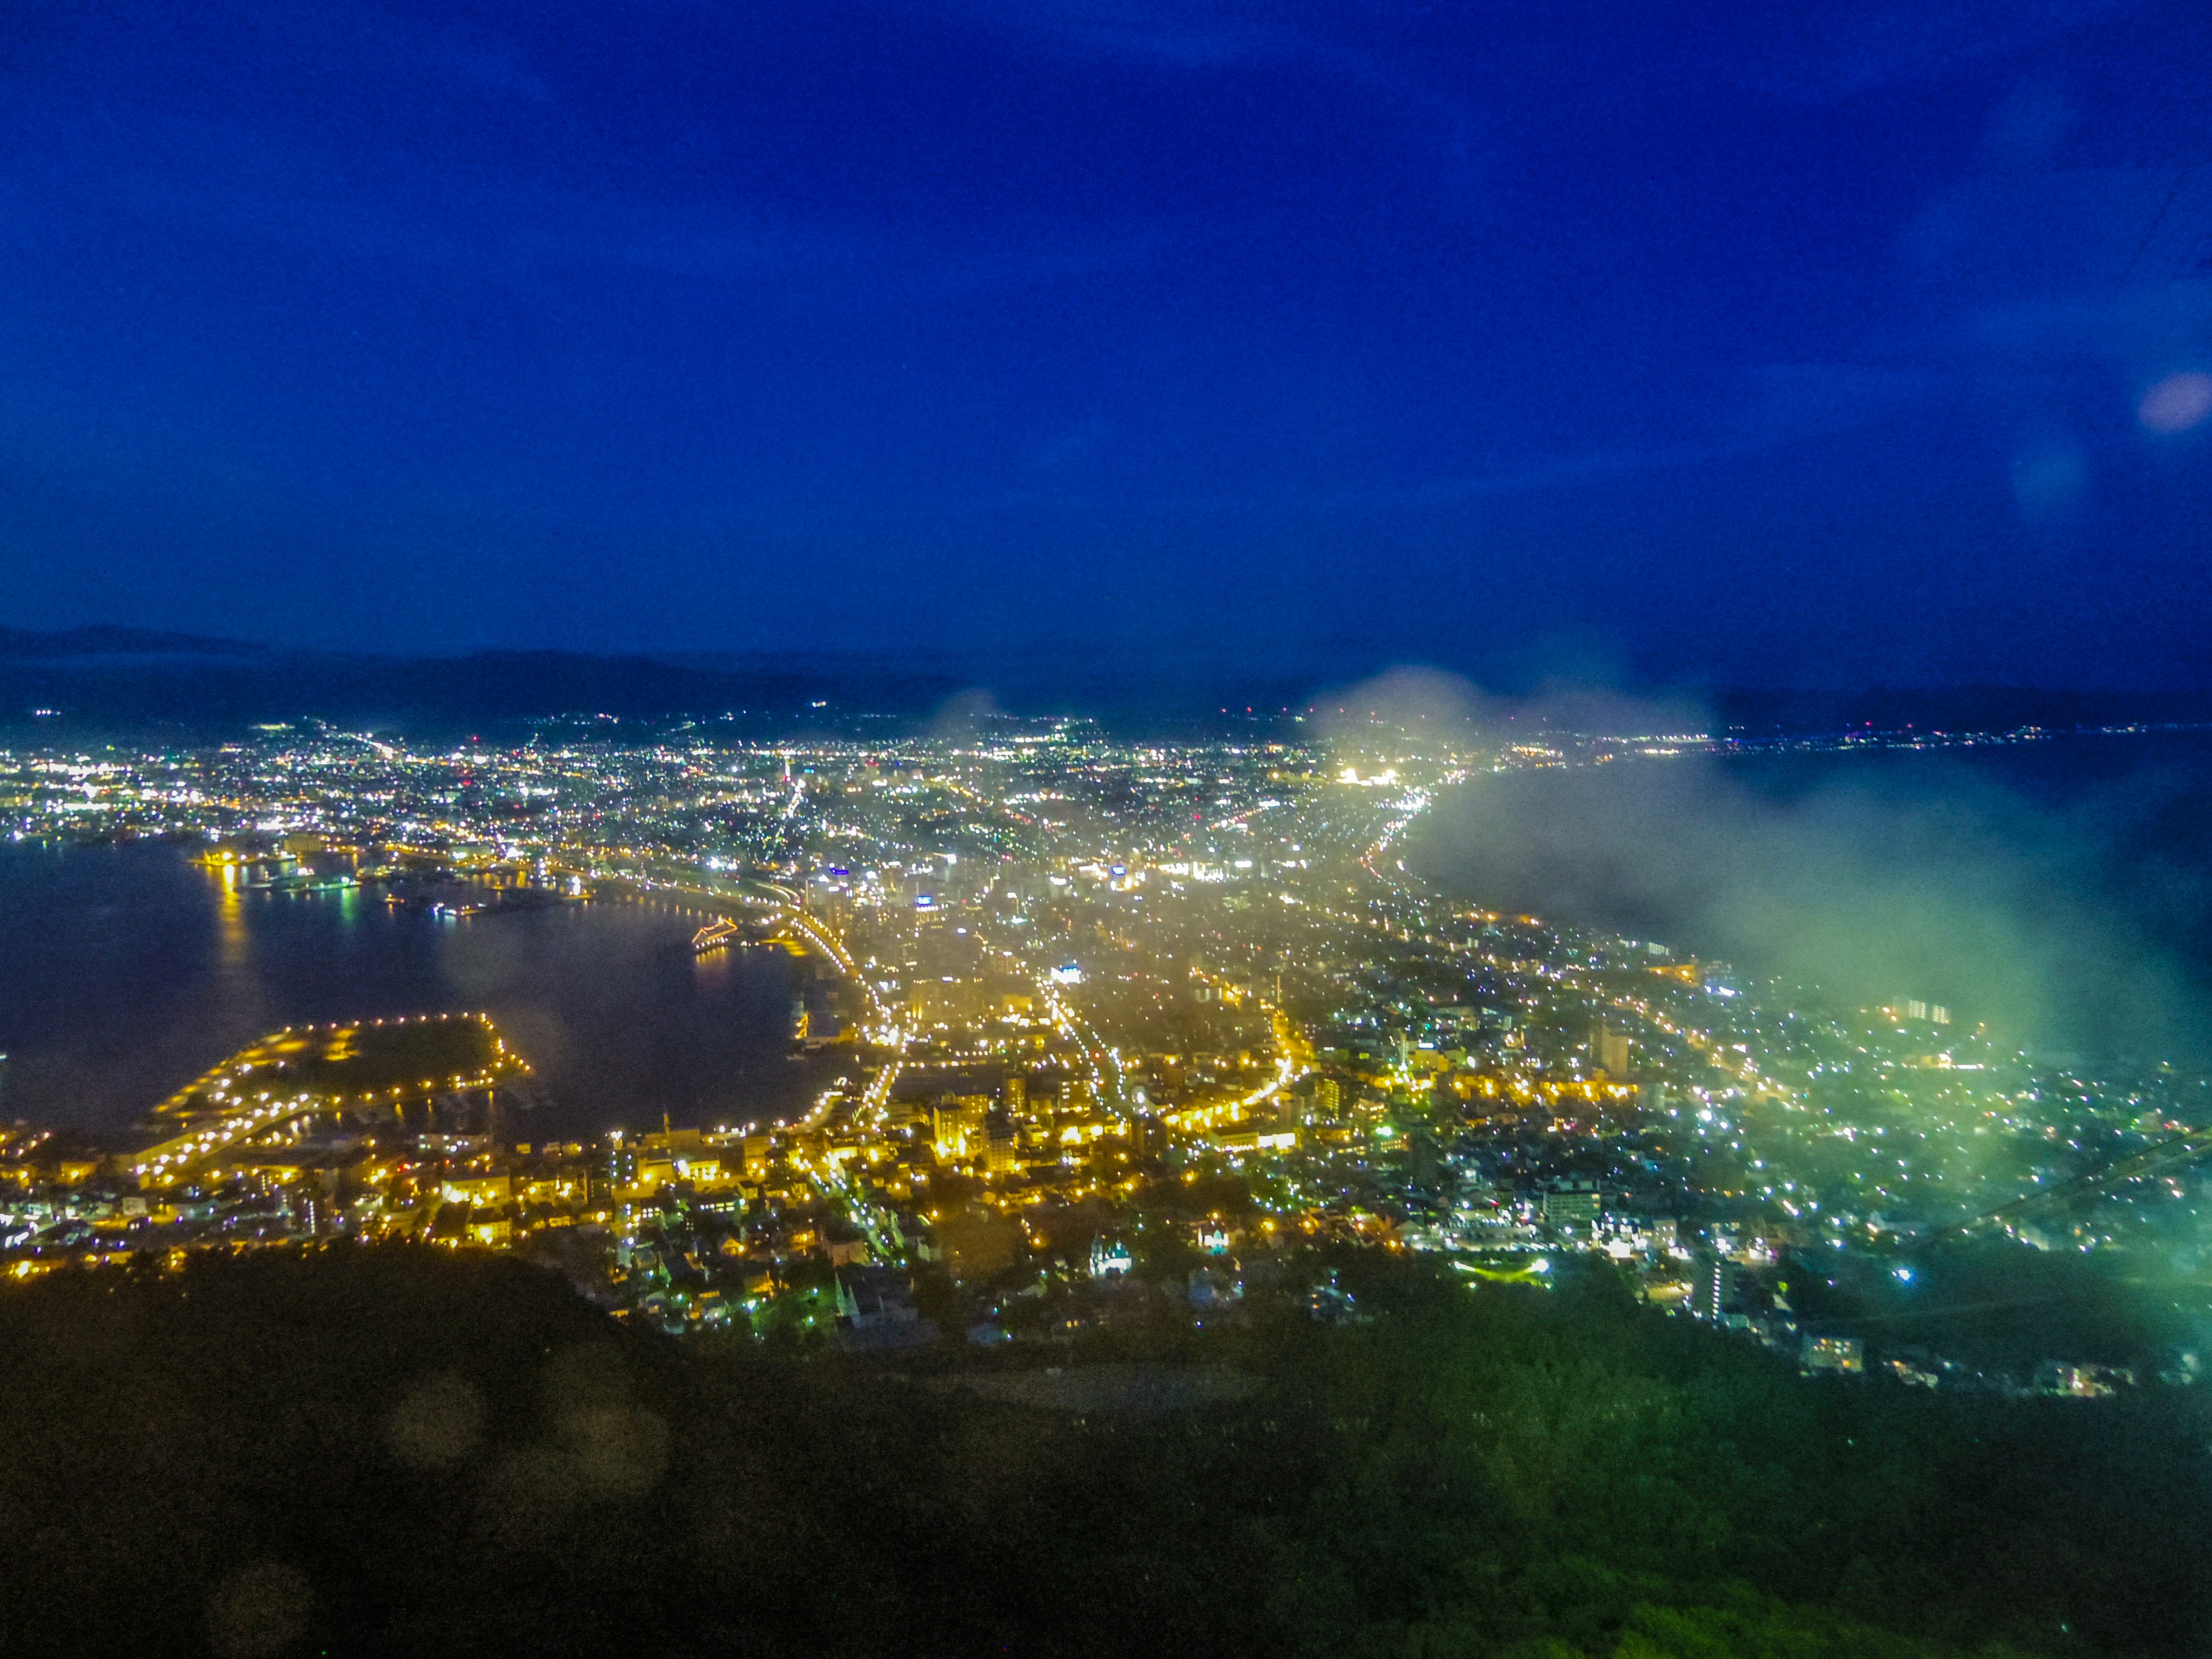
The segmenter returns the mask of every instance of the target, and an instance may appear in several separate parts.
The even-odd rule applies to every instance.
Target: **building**
[[[1601,1195],[1595,1182],[1585,1181],[1567,1181],[1538,1195],[1539,1214],[1547,1225],[1557,1227],[1591,1226],[1596,1223],[1601,1206]]]
[[[1281,1128],[1270,1130],[1236,1129],[1218,1132],[1206,1138],[1206,1144],[1225,1152],[1250,1153],[1269,1151],[1289,1151],[1298,1145],[1298,1133],[1296,1129]]]
[[[1701,1318],[1718,1322],[1735,1302],[1735,1267],[1722,1252],[1701,1254],[1692,1285],[1691,1310]]]
[[[717,1154],[692,1154],[677,1158],[674,1161],[675,1174],[679,1178],[702,1190],[720,1189],[731,1184],[722,1161]]]
[[[1907,1020],[1944,1025],[1951,1023],[1951,1014],[1948,1006],[1914,998],[1906,998],[1882,1006],[1879,1012],[1893,1020]]]
[[[1863,1371],[1863,1345],[1860,1339],[1846,1336],[1808,1334],[1803,1340],[1800,1362],[1808,1371],[1826,1371],[1841,1374],[1858,1374]]]
[[[441,1182],[441,1197],[447,1203],[493,1208],[507,1203],[512,1196],[511,1176],[504,1172],[446,1176]]]
[[[1597,1022],[1592,1028],[1589,1042],[1589,1051],[1594,1064],[1611,1075],[1618,1077],[1627,1073],[1631,1063],[1632,1042],[1627,1033],[1613,1031],[1605,1022]]]
[[[1367,1322],[1367,1316],[1357,1310],[1354,1297],[1339,1285],[1337,1272],[1331,1270],[1327,1281],[1313,1285],[1307,1297],[1307,1310],[1310,1316],[1318,1323],[1338,1325]]]
[[[794,1034],[806,1048],[814,1049],[852,1036],[852,1000],[845,981],[819,977],[807,980],[802,988]]]
[[[1126,1243],[1117,1238],[1110,1239],[1102,1236],[1094,1238],[1090,1249],[1089,1266],[1091,1275],[1095,1279],[1128,1275],[1133,1269],[1133,1256]]]
[[[932,1110],[932,1139],[939,1158],[951,1158],[976,1155],[985,1150],[987,1125],[991,1104],[988,1096],[975,1095],[942,1097]]]
[[[913,1324],[920,1319],[909,1283],[904,1275],[890,1268],[864,1267],[841,1267],[835,1279],[838,1317],[857,1329],[866,1329],[873,1326]]]
[[[2047,1395],[2081,1399],[2110,1397],[2119,1387],[2134,1385],[2136,1374],[2125,1368],[2089,1363],[2046,1361],[2037,1369],[2033,1383],[2036,1392]]]

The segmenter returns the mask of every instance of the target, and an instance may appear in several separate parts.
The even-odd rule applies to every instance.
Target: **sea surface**
[[[1403,856],[1411,869],[1480,904],[1651,940],[1850,1005],[1914,996],[1948,1005],[1959,1020],[2051,1051],[2212,1064],[2212,732],[2172,731],[1910,749],[1639,758],[1479,777],[1446,796],[1409,837]]]
[[[7,1054],[0,1117],[100,1132],[127,1127],[155,1102],[256,1037],[286,1024],[461,1010],[487,1011],[537,1071],[544,1103],[517,1121],[517,1135],[583,1138],[610,1128],[750,1121],[798,1114],[848,1061],[791,1055],[791,1007],[802,964],[780,951],[726,951],[695,958],[688,942],[702,919],[676,908],[615,900],[449,919],[382,903],[374,890],[302,894],[241,890],[169,846],[143,843],[118,848],[0,847],[0,1052]]]

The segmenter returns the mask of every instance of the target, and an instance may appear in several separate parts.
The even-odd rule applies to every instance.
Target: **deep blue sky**
[[[97,620],[373,648],[943,646],[979,659],[1073,643],[1315,664],[1318,674],[1415,658],[1490,672],[1533,657],[1646,678],[1744,683],[2206,684],[2212,671],[2212,6],[2029,1],[1739,6],[1224,3],[1206,0],[939,0],[933,3],[73,3],[0,8],[0,622],[42,628]]]

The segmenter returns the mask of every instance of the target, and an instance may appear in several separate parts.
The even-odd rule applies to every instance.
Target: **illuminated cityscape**
[[[1883,1369],[1927,1386],[2108,1393],[2126,1375],[2063,1352],[2009,1370],[1876,1336],[1837,1316],[1835,1294],[1908,1296],[1923,1246],[2001,1234],[2046,1251],[2119,1253],[2190,1273],[2205,1240],[2193,1163],[2208,1133],[2206,1079],[2160,1063],[2085,1065],[2005,1042],[1975,1017],[1911,994],[1853,1009],[1644,940],[1595,935],[1470,904],[1409,872],[1407,845],[1438,796],[1516,769],[1668,760],[1713,747],[1706,735],[1447,743],[1375,724],[1322,739],[1155,744],[1113,739],[1086,721],[994,717],[959,739],[719,741],[710,722],[633,738],[550,728],[527,744],[424,750],[336,729],[284,729],[201,753],[14,753],[0,772],[0,810],[16,840],[164,839],[226,896],[419,908],[447,927],[499,928],[516,907],[646,904],[684,916],[696,959],[764,950],[793,960],[792,1048],[832,1061],[836,1079],[803,1115],[693,1123],[626,1121],[609,1102],[591,1139],[540,1138],[530,1061],[482,1014],[283,1030],[155,1105],[127,1146],[21,1122],[8,1133],[0,1218],[9,1273],[302,1243],[398,1239],[516,1252],[557,1265],[593,1301],[647,1326],[861,1347],[1051,1340],[1116,1322],[1233,1322],[1253,1297],[1338,1310],[1310,1263],[1327,1245],[1433,1255],[1470,1282],[1539,1285],[1583,1261],[1607,1263],[1648,1303],[1741,1334],[1814,1370]],[[1853,737],[1835,743],[2034,740]]]
[[[2212,1620],[2212,8],[2200,0],[1840,0],[1723,8],[972,0],[100,3],[0,11],[0,1653],[167,1659],[2206,1659]]]

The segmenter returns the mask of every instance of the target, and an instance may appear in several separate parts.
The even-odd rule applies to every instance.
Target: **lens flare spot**
[[[2145,394],[2137,410],[2140,421],[2146,428],[2160,434],[2174,434],[2191,428],[2212,415],[2212,374],[2193,371],[2173,374],[2155,383]]]

